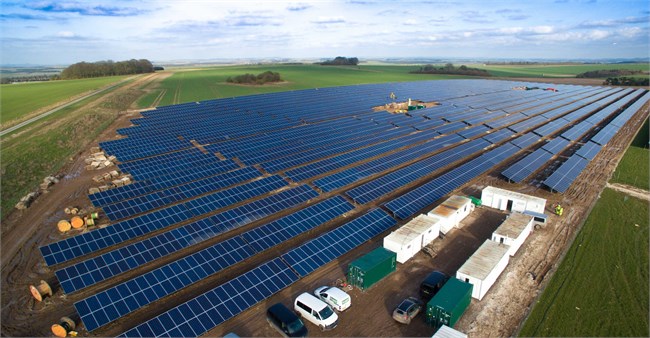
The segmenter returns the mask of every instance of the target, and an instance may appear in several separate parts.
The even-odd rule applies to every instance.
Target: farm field
[[[620,183],[637,187],[649,191],[650,185],[648,172],[650,171],[649,165],[650,157],[650,150],[648,149],[649,135],[649,129],[650,127],[648,119],[646,121],[628,149],[627,150],[611,180],[612,183]]]
[[[192,70],[176,69],[172,75],[158,84],[153,84],[145,89],[150,92],[138,100],[138,106],[142,108],[228,97],[294,90],[359,84],[391,82],[458,78],[458,76],[411,74],[408,72],[419,68],[415,66],[400,66],[372,65],[355,67],[307,65],[254,65],[250,66],[226,66]],[[261,86],[254,86],[238,85],[226,83],[226,79],[230,76],[235,76],[247,73],[258,74],[265,71],[279,72],[285,82],[276,84]]]
[[[2,94],[0,97],[0,104],[2,111],[0,122],[3,126],[12,120],[19,119],[32,112],[59,102],[65,101],[83,93],[98,89],[110,84],[122,80],[128,76],[116,76],[112,77],[107,77],[73,80],[65,80],[45,82],[12,84],[0,85],[0,90]]]
[[[525,337],[538,336],[646,336],[650,334],[648,326],[648,282],[648,203],[609,189],[605,189],[596,205],[560,266],[525,323],[519,335]]]
[[[488,70],[494,76],[507,77],[575,77],[575,75],[589,71],[613,69],[622,69],[648,71],[649,65],[645,63],[634,63],[632,64],[582,64],[552,65],[488,65],[471,65],[475,67]]]

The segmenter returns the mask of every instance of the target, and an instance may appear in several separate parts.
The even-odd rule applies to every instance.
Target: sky
[[[181,60],[286,58],[294,59],[329,58],[336,56],[353,56],[361,59],[386,58],[465,58],[489,60],[494,59],[569,59],[648,58],[650,33],[650,2],[646,0],[529,0],[387,1],[353,0],[294,1],[134,0],[27,1],[1,0],[0,7],[1,64],[65,65],[82,61],[121,60],[146,58],[154,62]]]

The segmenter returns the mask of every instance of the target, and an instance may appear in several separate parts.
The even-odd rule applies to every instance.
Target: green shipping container
[[[396,253],[380,247],[374,250],[350,263],[348,267],[347,279],[348,283],[362,290],[366,290],[392,272],[396,270]]]
[[[437,328],[446,325],[452,328],[463,314],[470,303],[473,285],[451,277],[432,299],[427,303],[426,316],[426,322],[430,325]]]

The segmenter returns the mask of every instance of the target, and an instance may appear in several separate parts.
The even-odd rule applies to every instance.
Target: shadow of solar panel
[[[374,209],[364,215],[349,222],[310,241],[282,255],[282,258],[301,276],[305,276],[349,251],[373,237],[390,228],[396,224],[395,220],[379,209]]]
[[[120,337],[159,337],[163,336],[180,337],[197,337],[279,291],[297,281],[298,277],[280,259],[276,258],[253,269],[211,290],[160,315],[140,324],[134,328],[121,334]]]
[[[543,184],[555,191],[562,193],[566,191],[584,169],[588,165],[589,161],[577,155],[571,157],[564,163],[550,176],[543,182]]]

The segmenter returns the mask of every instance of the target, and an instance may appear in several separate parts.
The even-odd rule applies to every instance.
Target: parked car
[[[420,286],[420,297],[425,304],[439,291],[449,278],[447,275],[439,271],[434,271],[426,277]]]
[[[404,324],[410,324],[411,320],[422,310],[422,304],[417,298],[413,297],[408,297],[407,299],[403,300],[393,312],[393,318],[397,321]]]
[[[294,303],[294,310],[298,312],[299,315],[316,325],[322,330],[330,330],[335,328],[338,323],[338,317],[331,308],[331,307],[324,302],[308,293],[303,293],[297,297]]]
[[[335,310],[341,312],[345,310],[351,306],[351,297],[347,293],[340,289],[336,287],[323,286],[318,288],[314,291],[314,295],[329,305]]]
[[[302,321],[296,314],[281,303],[277,303],[267,309],[267,315],[266,313],[267,320],[271,326],[277,330],[283,337],[306,337],[308,333],[308,330]]]

